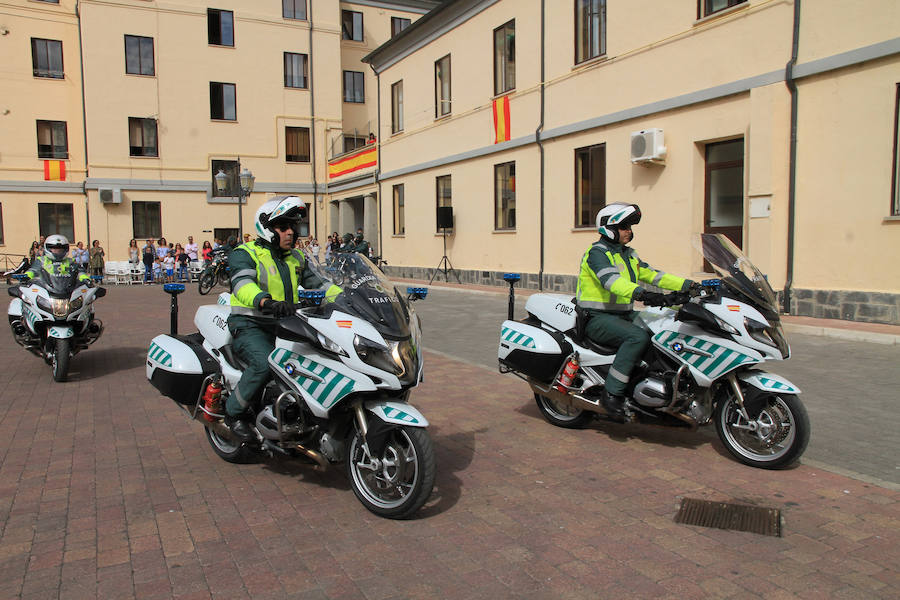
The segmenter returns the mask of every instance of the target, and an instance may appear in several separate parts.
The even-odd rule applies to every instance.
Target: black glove
[[[691,296],[688,292],[675,292],[665,296],[666,306],[680,305],[685,303],[689,301]]]
[[[280,301],[268,300],[265,304],[265,310],[269,312],[277,318],[283,318],[292,315],[294,311],[292,304],[285,301]]]
[[[646,306],[667,306],[668,304],[667,296],[663,294],[644,290],[637,299],[642,302]]]
[[[700,295],[703,288],[702,284],[689,280],[686,281],[690,284],[689,285],[686,291],[687,294],[692,297]]]

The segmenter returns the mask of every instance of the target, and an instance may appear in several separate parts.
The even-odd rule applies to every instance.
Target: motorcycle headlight
[[[416,359],[416,355],[412,345],[409,340],[397,341],[392,341],[386,346],[357,335],[354,339],[354,349],[363,362],[381,370],[392,373],[401,378],[406,374],[412,372]]]
[[[335,354],[346,356],[348,356],[346,351],[338,344],[329,338],[319,333],[317,337],[320,344],[324,349]]]
[[[52,312],[55,318],[62,318],[66,317],[69,313],[70,301],[66,299],[51,299],[52,307]]]
[[[722,319],[718,317],[714,317],[716,322],[721,329],[726,332],[730,334],[736,335],[740,333],[736,328],[726,322]]]
[[[758,342],[771,346],[776,347],[768,332],[769,327],[768,324],[757,321],[748,317],[744,317],[744,325],[751,337]]]
[[[37,306],[43,310],[49,312],[53,313],[53,306],[50,300],[39,295],[36,299]]]
[[[83,297],[79,297],[74,300],[70,301],[69,308],[70,311],[75,311],[81,308],[83,304]]]

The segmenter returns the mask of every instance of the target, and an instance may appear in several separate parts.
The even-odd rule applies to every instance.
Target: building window
[[[3,230],[2,206],[2,203],[0,203],[0,245],[4,244],[5,240]]]
[[[442,176],[436,178],[436,230],[439,234],[441,230],[440,224],[439,209],[443,207],[448,207],[452,208],[452,184],[450,175]],[[452,229],[452,225],[444,229]]]
[[[900,216],[900,84],[897,84],[895,103],[894,147],[893,158],[894,165],[892,187],[891,216]]]
[[[606,0],[576,0],[575,11],[576,64],[606,54]]]
[[[69,240],[75,240],[74,232],[73,205],[64,203],[38,203],[39,221],[39,234],[45,237],[56,234],[63,235]]]
[[[495,230],[514,230],[516,226],[516,211],[515,162],[504,163],[494,166],[495,175]]]
[[[228,83],[210,82],[210,109],[211,119],[216,120],[236,120],[236,91],[235,84]]]
[[[229,46],[234,47],[234,34],[233,11],[214,9],[208,9],[208,37],[210,45]]]
[[[743,201],[744,195],[744,138],[739,138],[734,140],[707,144],[705,153],[706,163],[704,233],[721,233],[730,239],[738,248],[742,248],[744,217]]]
[[[343,71],[344,89],[344,102],[361,103],[365,103],[364,82],[364,73],[353,71]]]
[[[133,225],[133,238],[157,239],[162,237],[161,216],[161,202],[132,201]]]
[[[64,79],[64,74],[62,46],[61,41],[36,38],[31,38],[33,66],[33,75],[36,77]]]
[[[366,145],[366,138],[362,136],[343,134],[343,152],[345,153],[350,152],[358,148],[362,147]]]
[[[407,27],[411,24],[411,20],[407,18],[393,17],[391,19],[391,37],[394,37],[404,30]]]
[[[363,41],[363,15],[361,12],[346,10],[342,10],[342,40]]]
[[[47,3],[54,3],[59,4],[59,0],[35,0]]]
[[[286,162],[310,162],[310,130],[306,127],[285,127],[286,153]]]
[[[605,205],[605,143],[575,150],[575,181],[576,185],[575,212],[575,227],[594,227],[596,220],[596,215]]]
[[[494,30],[494,94],[498,95],[515,88],[515,22],[513,20]]]
[[[155,75],[153,38],[147,37],[128,35],[124,35],[125,45],[126,73],[130,74],[149,75]]]
[[[435,119],[451,113],[451,71],[450,54],[435,62]]]
[[[403,81],[401,80],[393,84],[391,88],[392,104],[392,133],[397,133],[403,130]]]
[[[284,52],[284,86],[291,88],[307,88],[308,66],[306,54]]]
[[[67,123],[64,121],[55,121],[37,120],[37,127],[38,158],[55,159],[68,159],[67,131]]]
[[[698,0],[697,15],[698,19],[708,16],[712,14],[743,3],[747,3],[747,0]]]
[[[289,19],[306,20],[306,0],[282,0],[283,13],[283,17]]]
[[[139,118],[129,117],[129,134],[130,156],[158,157],[157,125],[157,120],[150,118]]]
[[[393,185],[393,235],[405,235],[405,200],[404,195],[405,191],[404,184]]]
[[[239,196],[240,182],[239,180],[238,161],[226,160],[211,160],[212,190],[213,197],[235,197]],[[216,184],[215,177],[220,170],[227,175],[227,184],[225,191],[219,192]]]

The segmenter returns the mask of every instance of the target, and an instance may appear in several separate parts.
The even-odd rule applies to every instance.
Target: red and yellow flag
[[[328,163],[328,173],[329,179],[337,177],[362,169],[377,165],[377,148],[373,145],[368,145],[349,155]]]
[[[44,160],[44,181],[65,181],[66,177],[65,162],[60,160]]]
[[[493,100],[493,118],[495,137],[495,143],[498,143],[510,140],[510,119],[509,97],[505,96]]]

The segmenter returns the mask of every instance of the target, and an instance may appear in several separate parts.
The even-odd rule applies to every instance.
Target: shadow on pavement
[[[82,351],[72,358],[68,380],[72,382],[85,381],[109,375],[118,372],[142,367],[146,361],[147,353],[147,346],[139,347],[99,348],[94,349],[90,348]]]
[[[442,436],[439,428],[432,426],[430,430],[435,449],[437,468],[434,489],[431,496],[424,506],[414,515],[413,520],[423,519],[436,516],[449,510],[458,502],[462,492],[462,481],[454,474],[464,470],[471,464],[474,452],[476,434],[484,432],[484,429],[474,431],[460,432]]]
[[[306,484],[326,486],[330,488],[349,491],[350,485],[347,479],[343,462],[332,466],[324,471],[317,471],[313,463],[301,457],[293,458],[282,456],[268,457],[261,455],[259,461],[263,469],[282,475],[297,477]]]

